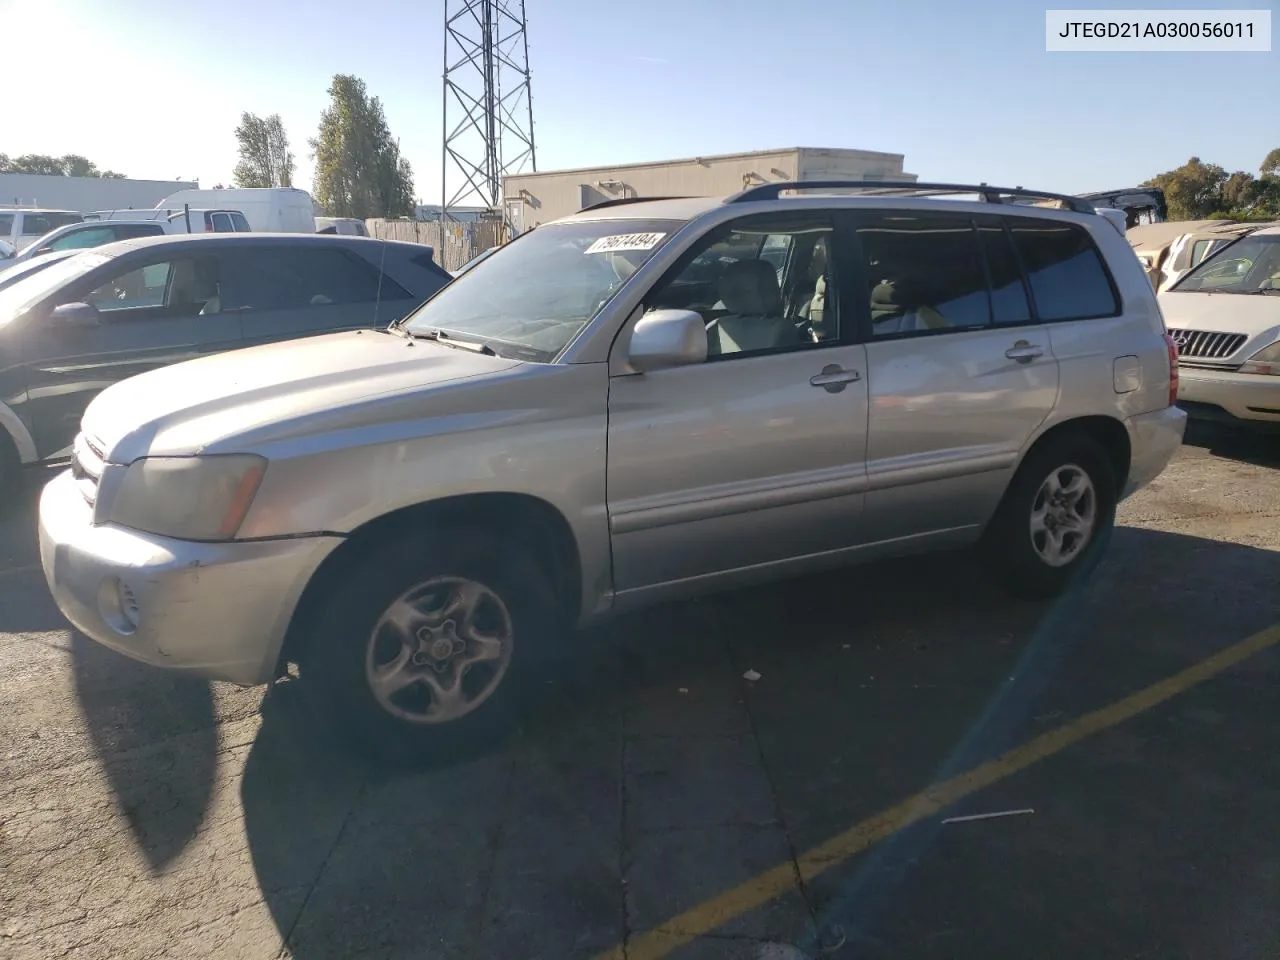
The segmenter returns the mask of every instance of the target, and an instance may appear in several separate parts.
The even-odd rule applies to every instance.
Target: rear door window
[[[278,247],[246,249],[224,255],[229,271],[225,305],[257,310],[288,310],[331,305],[373,303],[377,301],[379,292],[379,273],[373,266],[342,250],[315,248],[311,249]],[[382,296],[387,299],[412,296],[387,276],[382,281]]]
[[[0,238],[6,238],[11,236],[14,222],[14,214],[0,214]]]
[[[978,218],[976,225],[980,242],[990,278],[992,317],[995,324],[1000,325],[1029,322],[1032,318],[1027,292],[1011,239],[999,218]]]
[[[856,228],[865,260],[870,290],[870,304],[873,338],[980,328],[990,325],[991,311],[987,277],[977,233],[971,218],[964,214],[889,212],[859,216]]]
[[[1108,317],[1119,314],[1119,302],[1102,258],[1088,233],[1078,225],[1038,219],[1009,217],[1007,221],[1029,282],[1039,320],[1056,321]]]
[[[235,232],[235,226],[229,214],[221,212],[211,214],[211,224],[213,232]]]

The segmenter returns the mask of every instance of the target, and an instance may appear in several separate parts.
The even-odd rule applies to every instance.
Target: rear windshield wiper
[[[485,342],[457,339],[439,328],[422,332],[409,332],[409,336],[415,339],[429,340],[441,343],[447,346],[468,350],[490,356],[497,356],[497,353],[492,346]]]

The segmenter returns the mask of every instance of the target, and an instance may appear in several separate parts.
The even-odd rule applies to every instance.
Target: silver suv
[[[1160,474],[1181,442],[1186,416],[1175,407],[1177,362],[1150,284],[1120,232],[1079,198],[985,187],[825,182],[760,186],[728,199],[685,198],[606,203],[518,236],[392,326],[245,349],[146,373],[105,389],[85,412],[72,466],[43,490],[39,523],[43,566],[59,607],[77,628],[103,644],[146,662],[245,685],[272,681],[297,663],[305,696],[373,749],[404,756],[497,734],[509,724],[530,659],[583,623],[633,607],[890,555],[977,545],[1017,594],[1044,597],[1058,592],[1093,566],[1109,537],[1117,502]]]

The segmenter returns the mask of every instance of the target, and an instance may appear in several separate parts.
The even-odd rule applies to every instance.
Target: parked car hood
[[[271,426],[332,418],[347,409],[374,398],[420,393],[457,380],[498,374],[522,364],[516,361],[372,330],[336,333],[225,352],[153,370],[112,385],[92,400],[82,419],[82,430],[100,445],[109,462],[126,463],[144,455],[181,455],[201,452],[227,438],[243,437]]]
[[[1170,291],[1158,295],[1159,304],[1168,328],[1240,333],[1252,336],[1280,324],[1280,294],[1238,294],[1186,291]]]

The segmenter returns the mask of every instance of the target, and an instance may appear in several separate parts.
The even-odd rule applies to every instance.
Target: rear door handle
[[[837,364],[831,364],[824,367],[821,372],[811,377],[809,381],[812,386],[821,387],[831,393],[842,391],[848,383],[860,380],[861,376],[860,371],[844,369]]]
[[[1025,363],[1044,355],[1044,349],[1040,345],[1031,343],[1025,340],[1019,340],[1009,349],[1005,351],[1005,356],[1010,359]]]

